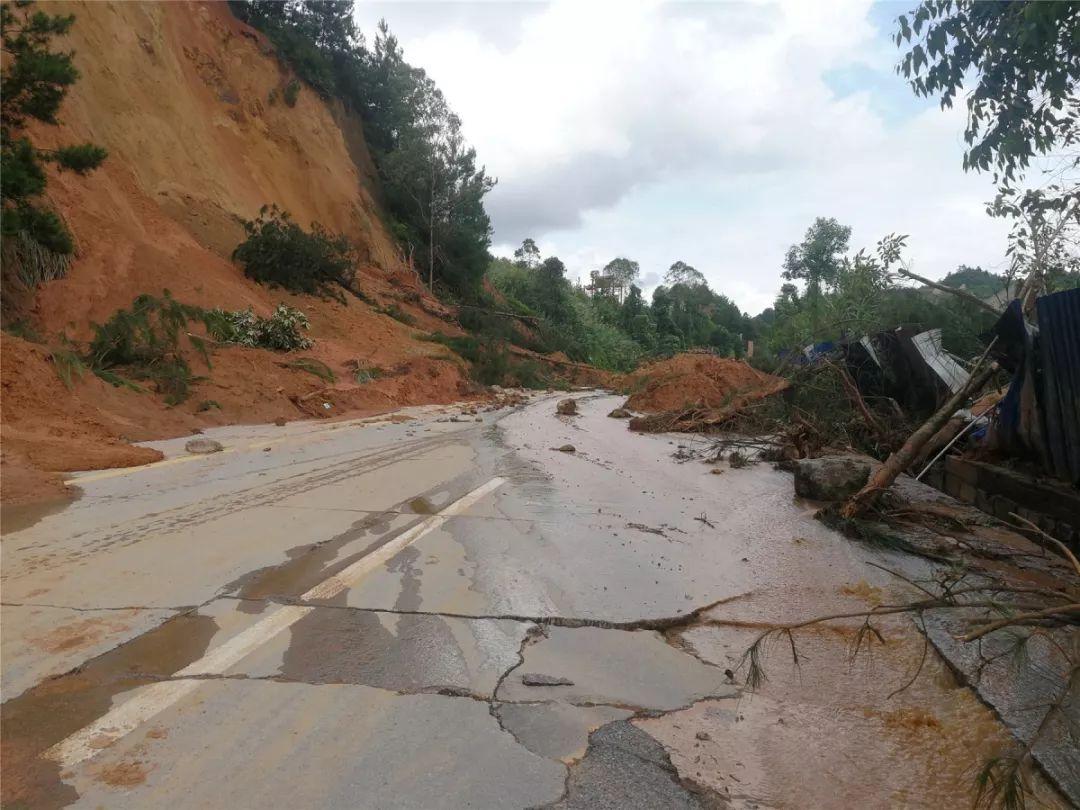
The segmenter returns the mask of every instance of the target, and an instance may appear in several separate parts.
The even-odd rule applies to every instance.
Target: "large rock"
[[[185,450],[190,453],[199,454],[207,454],[219,452],[224,449],[222,444],[212,439],[202,437],[189,440],[185,445]]]
[[[572,398],[567,398],[559,401],[557,405],[557,414],[562,415],[577,415],[577,400]]]
[[[869,477],[871,469],[871,461],[849,457],[838,456],[798,460],[795,465],[794,476],[794,486],[796,495],[814,500],[831,501],[838,501],[847,499],[865,485]]]
[[[632,413],[624,407],[619,407],[612,410],[608,415],[610,418],[621,419],[628,419],[632,417]]]

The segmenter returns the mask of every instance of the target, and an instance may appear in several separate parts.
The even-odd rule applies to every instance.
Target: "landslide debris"
[[[568,415],[572,416],[578,414],[577,400],[570,398],[558,401],[556,412],[559,415]]]
[[[646,416],[632,418],[629,426],[633,430],[654,432],[672,430],[690,431],[720,425],[752,404],[782,391],[788,387],[788,381],[759,371],[740,360],[719,357],[707,352],[688,352],[646,365],[630,376],[628,386],[631,393],[624,406],[628,410],[645,413]]]

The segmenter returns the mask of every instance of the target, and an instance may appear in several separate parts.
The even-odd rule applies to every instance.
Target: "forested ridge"
[[[461,123],[431,78],[405,60],[404,52],[384,21],[369,43],[353,22],[351,0],[274,2],[270,0],[233,1],[235,13],[267,34],[281,54],[315,92],[339,99],[361,116],[379,174],[392,231],[419,274],[442,296],[464,303],[461,323],[487,341],[512,343],[543,352],[556,351],[610,370],[628,370],[643,359],[700,347],[728,356],[744,356],[752,342],[754,364],[775,368],[779,355],[814,342],[835,340],[893,327],[942,328],[945,347],[963,357],[975,353],[991,314],[971,302],[916,286],[903,274],[905,238],[885,234],[877,245],[852,246],[850,228],[830,217],[819,217],[777,263],[785,280],[772,306],[755,316],[744,312],[690,263],[673,259],[662,280],[648,298],[640,285],[641,269],[631,257],[617,257],[593,273],[591,284],[572,283],[560,258],[542,255],[534,239],[527,239],[512,257],[489,256],[492,229],[482,200],[494,183],[462,136]],[[955,71],[969,65],[981,70],[980,102],[970,103],[964,169],[996,171],[1002,188],[989,213],[1016,220],[1010,251],[1011,267],[1003,274],[961,265],[942,281],[983,298],[1006,295],[1041,260],[1051,288],[1076,284],[1076,254],[1063,247],[1075,227],[1054,227],[1049,220],[1075,216],[1075,194],[1057,185],[1027,193],[1018,183],[1033,156],[1072,139],[1075,127],[1075,102],[1060,104],[1067,116],[1048,115],[1044,109],[1006,108],[985,100],[989,92],[1023,94],[1022,80],[1064,100],[1075,77],[1075,59],[1051,67],[1036,52],[1048,42],[1031,40],[1015,60],[1046,76],[1018,80],[1006,63],[995,64],[963,42],[948,49],[948,33],[969,21],[986,40],[1008,36],[1026,23],[1036,27],[1045,41],[1068,36],[1074,14],[1045,8],[991,10],[971,3],[925,3],[896,21],[897,44],[909,49],[897,66],[919,95],[940,94],[943,106],[953,103]],[[1054,250],[1036,248],[1053,233]]]

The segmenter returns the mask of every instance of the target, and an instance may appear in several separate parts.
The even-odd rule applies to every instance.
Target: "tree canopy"
[[[1068,2],[977,2],[973,0],[927,0],[897,20],[896,45],[910,45],[897,68],[919,96],[939,96],[942,107],[951,107],[960,91],[975,81],[966,97],[967,112],[965,169],[992,170],[1007,182],[1015,181],[1036,155],[1075,145],[1080,131],[1080,95],[1077,91],[1080,72],[1080,4]]]
[[[391,229],[407,256],[432,286],[441,286],[449,293],[470,300],[478,297],[480,282],[489,260],[491,225],[482,200],[496,183],[478,163],[475,151],[465,141],[458,116],[453,113],[440,90],[423,70],[406,63],[401,45],[381,20],[370,48],[352,18],[353,0],[232,0],[233,13],[266,33],[288,63],[320,96],[337,98],[361,117],[380,179]]]
[[[20,235],[57,254],[71,254],[74,248],[71,234],[56,212],[37,201],[46,188],[45,162],[83,175],[99,166],[108,154],[102,147],[87,143],[47,150],[36,147],[25,133],[25,126],[31,120],[58,126],[57,114],[68,90],[79,78],[72,54],[50,50],[52,37],[66,34],[75,21],[74,15],[55,15],[33,8],[33,2],[0,3],[0,34],[3,56],[0,72],[0,188],[2,192],[2,229],[4,236]]]

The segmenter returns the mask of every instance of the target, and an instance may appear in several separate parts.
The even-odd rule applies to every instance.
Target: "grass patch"
[[[309,358],[305,357],[296,359],[285,363],[285,367],[304,371],[313,375],[329,383],[335,383],[336,376],[332,369],[324,363],[314,358]]]
[[[376,307],[375,311],[388,316],[404,324],[411,326],[415,325],[416,321],[415,317],[401,309],[396,303],[386,307]]]
[[[58,375],[67,389],[72,389],[76,377],[81,378],[87,369],[85,362],[75,349],[68,344],[50,350],[50,359],[56,369]]]
[[[552,380],[538,361],[515,358],[507,349],[505,341],[490,337],[484,338],[471,335],[450,336],[437,332],[421,338],[446,346],[469,363],[471,378],[484,385],[498,385],[537,389],[552,387]]]

